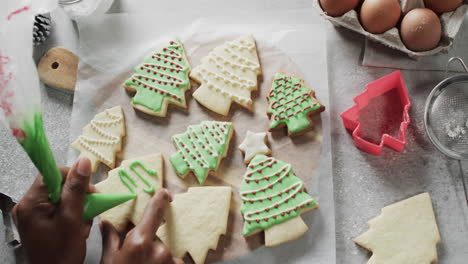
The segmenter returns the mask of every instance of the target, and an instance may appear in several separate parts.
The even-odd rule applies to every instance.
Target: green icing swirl
[[[157,172],[153,170],[146,168],[144,164],[139,161],[135,161],[130,164],[129,169],[140,178],[140,179],[146,186],[147,187],[142,190],[145,192],[149,194],[153,194],[155,190],[154,185],[139,172],[138,172],[136,168],[139,167],[149,175],[153,176],[157,176]],[[119,177],[122,183],[128,188],[131,193],[136,194],[135,187],[137,187],[136,181],[132,178],[132,177],[126,170],[122,169],[121,168],[118,172]]]
[[[137,92],[132,100],[133,104],[141,105],[157,113],[161,113],[164,100],[167,99],[179,103],[185,104],[185,97],[184,93],[186,89],[190,84],[188,74],[190,67],[185,55],[185,51],[179,39],[171,42],[168,46],[160,50],[155,51],[154,53],[144,58],[143,63],[134,68],[134,74],[125,82],[125,86],[130,86],[137,87]]]
[[[241,206],[241,212],[244,217],[244,221],[243,235],[246,236],[258,230],[264,230],[295,217],[299,216],[301,211],[307,208],[313,208],[317,205],[310,195],[305,192],[302,180],[295,176],[290,164],[275,159],[264,155],[257,155],[250,163],[239,190],[243,203]]]
[[[303,80],[298,78],[280,73],[276,73],[268,96],[269,106],[268,112],[271,116],[272,122],[269,128],[275,128],[282,123],[286,124],[290,133],[297,133],[307,128],[311,125],[308,116],[309,112],[318,110],[323,106],[317,101],[312,100],[311,90],[303,86]]]
[[[216,170],[218,166],[220,159],[224,155],[227,150],[231,133],[232,124],[227,122],[203,121],[202,124],[189,126],[186,132],[184,133],[173,136],[173,140],[179,151],[174,154],[170,157],[170,162],[175,169],[178,175],[185,176],[189,171],[193,171],[199,183],[203,185],[210,170]]]

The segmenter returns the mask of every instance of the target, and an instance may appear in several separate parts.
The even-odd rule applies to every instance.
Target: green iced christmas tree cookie
[[[193,172],[200,184],[204,183],[210,171],[217,169],[222,159],[226,156],[233,130],[230,122],[203,121],[201,124],[188,126],[187,132],[173,136],[173,141],[179,151],[170,157],[170,161],[179,176],[184,177],[191,171]]]
[[[190,89],[190,81],[188,76],[190,71],[190,66],[185,54],[185,52],[180,40],[170,41],[168,46],[145,57],[143,63],[134,68],[134,74],[125,82],[124,87],[128,90],[136,93],[132,100],[132,107],[148,114],[162,117],[166,116],[168,104],[171,103],[186,109],[185,91]]]
[[[271,121],[270,130],[283,127],[285,125],[287,126],[289,135],[299,134],[312,126],[310,118],[313,114],[322,112],[325,109],[315,97],[315,92],[304,85],[304,80],[282,73],[276,73],[273,80],[271,89],[267,97],[269,104],[268,114]]]
[[[304,191],[304,182],[294,174],[291,165],[277,159],[263,155],[258,155],[253,158],[248,167],[239,191],[243,202],[241,206],[241,212],[244,217],[244,221],[243,235],[246,236],[253,234],[259,231],[266,230],[265,240],[267,246],[273,246],[296,238],[302,235],[308,229],[300,218],[300,214],[316,208],[318,206],[314,199]],[[294,238],[288,237],[274,237],[275,241],[270,243],[271,239],[267,237],[269,230],[284,223],[288,222],[294,218],[306,228],[297,229],[298,234]],[[292,233],[296,231],[294,227],[297,223],[294,223],[293,228],[289,228],[289,232]]]

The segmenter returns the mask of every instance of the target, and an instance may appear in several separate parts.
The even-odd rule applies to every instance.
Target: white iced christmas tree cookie
[[[257,53],[255,42],[252,36],[248,35],[226,43],[213,49],[208,55],[202,59],[201,64],[192,70],[189,76],[198,82],[202,85],[193,93],[193,97],[201,104],[213,111],[222,115],[227,115],[233,101],[248,109],[252,108],[251,92],[257,89],[257,77],[261,74],[261,70]]]
[[[115,167],[115,154],[121,150],[121,140],[124,135],[125,137],[125,125],[123,112],[121,106],[117,106],[106,110],[96,115],[90,123],[83,128],[83,132],[81,136],[71,144],[72,147],[80,151],[82,156],[89,158],[91,162],[92,172],[96,172],[99,162],[105,163],[108,167],[113,168]]]
[[[117,231],[122,232],[126,227],[129,221],[136,225],[141,219],[143,215],[145,207],[155,193],[162,188],[163,176],[162,161],[163,157],[158,153],[123,161],[119,167],[110,171],[107,179],[96,184],[96,189],[101,193],[132,193],[138,196],[134,199],[124,203],[101,214],[100,218],[107,220],[113,224]]]
[[[436,246],[440,241],[440,236],[433,210],[431,199],[428,193],[423,193],[383,208],[379,216],[369,221],[369,230],[355,239],[354,242],[368,250],[373,252],[373,256],[369,259],[368,264],[427,264],[437,261],[437,250]]]
[[[239,148],[243,153],[244,151],[244,163],[249,163],[250,161],[255,155],[260,154],[267,155],[271,153],[271,151],[266,144],[267,133],[264,132],[260,133],[254,133],[250,131],[247,131],[246,136],[244,140],[239,147]]]
[[[182,258],[188,252],[196,264],[200,264],[204,263],[209,249],[216,249],[220,235],[226,233],[231,197],[231,187],[191,187],[186,193],[175,195],[173,201],[166,210],[165,215],[165,224],[158,229],[157,234],[161,241],[171,249],[172,254],[176,257]]]

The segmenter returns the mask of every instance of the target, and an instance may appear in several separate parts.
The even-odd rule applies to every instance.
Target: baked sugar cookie
[[[271,121],[270,130],[277,129],[287,126],[288,134],[292,136],[302,133],[312,126],[311,116],[325,110],[325,108],[315,97],[315,92],[304,85],[304,80],[282,73],[275,73],[270,91],[267,97],[269,104],[268,114]]]
[[[163,158],[161,154],[152,154],[145,156],[128,160],[124,160],[120,166],[110,171],[106,180],[102,181],[95,185],[98,192],[103,193],[132,193],[138,196],[134,199],[120,205],[101,214],[100,218],[107,220],[114,225],[117,231],[122,232],[127,227],[128,221],[134,224],[138,224],[142,217],[147,204],[155,193],[162,188],[163,176],[163,165],[162,160]]]
[[[304,191],[304,182],[296,176],[292,169],[291,165],[277,159],[263,155],[257,155],[252,160],[248,166],[239,190],[242,199],[241,212],[244,218],[243,236],[248,236],[256,233],[265,230],[265,246],[275,246],[298,238],[304,234],[308,229],[300,217],[300,215],[318,207],[318,205],[312,197]]]
[[[193,97],[201,104],[207,108],[219,114],[226,116],[228,113],[232,102],[236,102],[243,107],[252,110],[251,92],[257,89],[257,77],[261,74],[261,70],[257,53],[255,42],[252,36],[248,35],[226,43],[213,49],[208,55],[202,59],[201,64],[192,70],[190,77],[202,85],[193,93]]]
[[[115,168],[115,154],[121,150],[121,140],[124,135],[125,137],[125,122],[123,112],[121,106],[116,106],[96,115],[90,123],[83,128],[83,132],[81,136],[71,144],[71,146],[81,152],[81,155],[87,157],[91,162],[91,168],[92,172],[96,172],[99,162],[106,164],[109,168]]]
[[[179,176],[184,177],[192,171],[200,184],[204,183],[210,171],[213,171],[217,169],[221,161],[226,155],[229,147],[229,143],[233,132],[232,123],[228,122],[204,121],[197,125],[192,125],[188,127],[186,132],[181,134],[175,135],[172,139],[175,145],[179,150],[170,157],[170,161]]]
[[[168,104],[173,104],[186,109],[185,91],[190,89],[190,81],[188,76],[190,71],[190,66],[186,56],[185,51],[180,40],[170,41],[168,46],[156,51],[144,58],[143,63],[134,68],[134,74],[125,82],[124,87],[128,90],[136,93],[132,100],[132,106],[136,109],[151,115],[165,117],[167,113]]]
[[[436,245],[440,242],[440,237],[429,193],[423,193],[383,208],[380,215],[369,221],[369,230],[353,240],[355,243],[373,252],[373,253],[367,264],[416,264],[429,264],[437,261],[437,249]]]
[[[250,131],[247,131],[246,137],[239,147],[239,148],[243,153],[244,151],[244,163],[249,163],[254,156],[258,154],[260,154],[267,155],[271,153],[271,151],[267,145],[266,145],[267,133],[263,132],[259,133],[254,133]]]
[[[200,264],[204,263],[209,249],[216,249],[220,235],[226,234],[231,197],[231,187],[192,187],[185,193],[175,195],[173,201],[165,212],[165,223],[158,230],[156,234],[161,241],[171,249],[171,253],[176,257],[182,258],[188,252],[196,264]]]

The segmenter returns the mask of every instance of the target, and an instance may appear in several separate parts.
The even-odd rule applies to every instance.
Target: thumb
[[[120,240],[119,235],[117,231],[111,223],[105,220],[101,220],[99,224],[101,233],[102,235],[102,250],[101,263],[112,263],[113,257],[118,249],[119,249],[120,244]]]
[[[61,200],[62,212],[66,215],[71,217],[75,217],[78,219],[82,219],[83,214],[84,202],[85,196],[87,192],[90,179],[91,169],[91,164],[88,158],[83,157],[79,159],[69,171],[64,184],[62,193],[61,197],[62,201]]]

